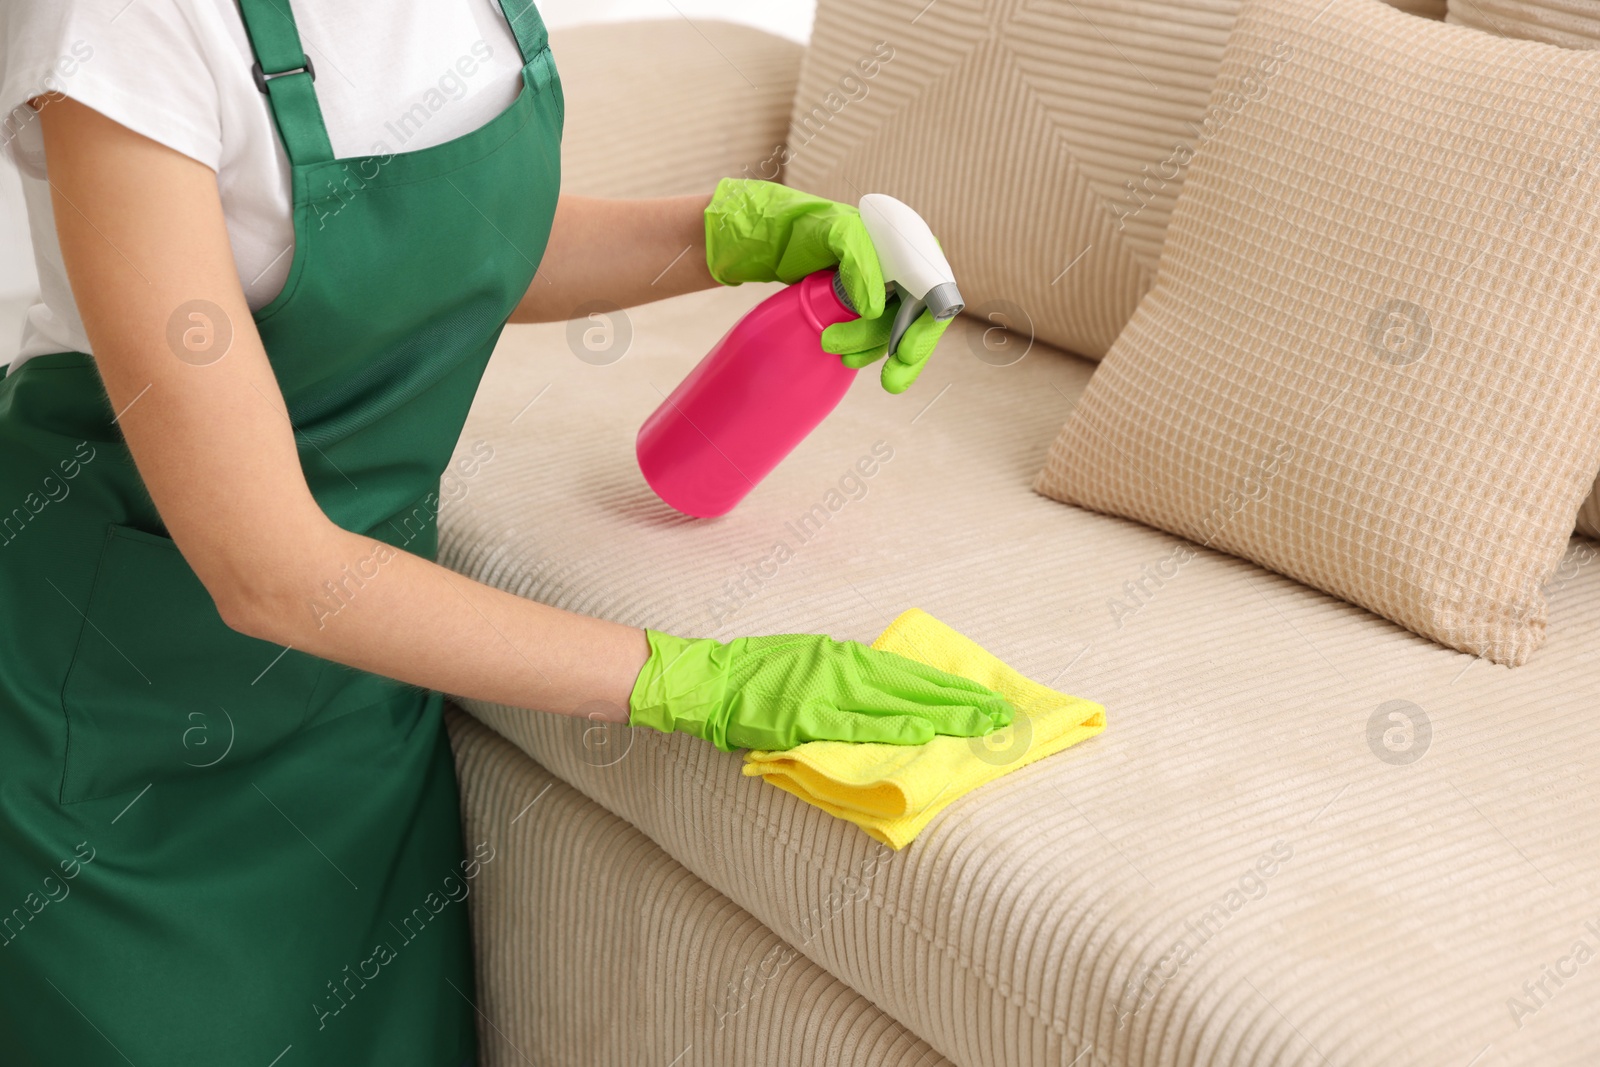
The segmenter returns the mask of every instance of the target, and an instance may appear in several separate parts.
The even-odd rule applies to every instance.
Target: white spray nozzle
[[[863,196],[859,203],[861,217],[878,255],[886,285],[899,293],[901,304],[894,321],[887,353],[893,355],[904,332],[925,308],[941,321],[961,312],[964,304],[956,284],[952,269],[925,221],[908,205],[888,195],[875,193]]]

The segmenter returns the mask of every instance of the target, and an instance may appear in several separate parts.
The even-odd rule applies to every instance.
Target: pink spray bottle
[[[821,348],[821,333],[827,326],[857,317],[833,269],[813,273],[765,300],[741,318],[639,429],[636,448],[640,470],[657,495],[676,510],[695,517],[714,517],[728,513],[838,405],[858,373]],[[883,194],[868,194],[858,203],[862,219],[878,255],[887,287],[901,298],[887,349],[893,355],[906,328],[927,308],[941,321],[955,315],[964,307],[951,268],[924,220],[905,203]]]

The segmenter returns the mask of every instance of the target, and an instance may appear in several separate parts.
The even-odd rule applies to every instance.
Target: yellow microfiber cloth
[[[873,643],[872,648],[895,653],[981,683],[1005,696],[1017,709],[1012,725],[978,739],[941,735],[920,746],[814,740],[783,751],[750,751],[745,756],[744,776],[761,777],[836,817],[850,821],[895,850],[906,846],[944,807],[983,784],[1101,732],[1106,724],[1102,705],[1057,692],[1028,679],[961,634],[921,610],[912,607],[893,621]]]

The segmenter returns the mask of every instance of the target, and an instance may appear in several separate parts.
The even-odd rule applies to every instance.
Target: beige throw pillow
[[[1576,49],[1600,48],[1600,3],[1595,0],[1449,0],[1448,17],[1450,21],[1506,37],[1536,41]],[[1578,533],[1600,539],[1600,478],[1579,510],[1576,526]]]
[[[1097,360],[1106,352],[1153,281],[1169,216],[1193,155],[1235,117],[1209,91],[1241,0],[1089,0],[995,3],[988,0],[820,0],[795,99],[788,139],[745,176],[771,178],[852,204],[866,192],[885,192],[908,201],[930,222],[956,270],[969,313]],[[1445,0],[1394,0],[1414,12],[1443,17]]]
[[[1098,370],[1053,446],[1036,488],[1058,499],[1142,521],[1241,556],[1367,607],[1441,643],[1515,666],[1543,642],[1547,609],[1540,588],[1553,573],[1600,459],[1600,188],[1593,178],[1600,99],[1600,57],[1406,17],[1376,0],[1254,0],[1244,6],[1227,47],[1215,92],[1249,101],[1194,161],[1166,239],[1158,280]]]

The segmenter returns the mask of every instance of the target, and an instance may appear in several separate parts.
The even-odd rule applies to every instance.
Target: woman
[[[464,579],[433,564],[436,530],[429,507],[502,324],[557,320],[596,296],[625,305],[722,283],[793,278],[836,264],[864,317],[831,333],[828,346],[859,366],[881,355],[888,322],[880,269],[852,209],[761,182],[727,182],[707,196],[628,202],[558,198],[562,94],[541,21],[528,0],[347,5],[302,0],[21,0],[3,14],[8,149],[23,167],[44,297],[30,312],[21,355],[0,382],[0,920],[0,1044],[7,1064],[470,1064],[476,1015],[463,888],[493,854],[464,853],[440,691],[564,715],[606,704],[616,722],[690,733],[723,748],[788,746],[813,737],[919,743],[937,732],[975,736],[1010,721],[1011,708],[987,689],[900,658],[815,635],[694,641],[565,613]],[[886,362],[885,385],[904,389],[938,337],[930,319]]]

